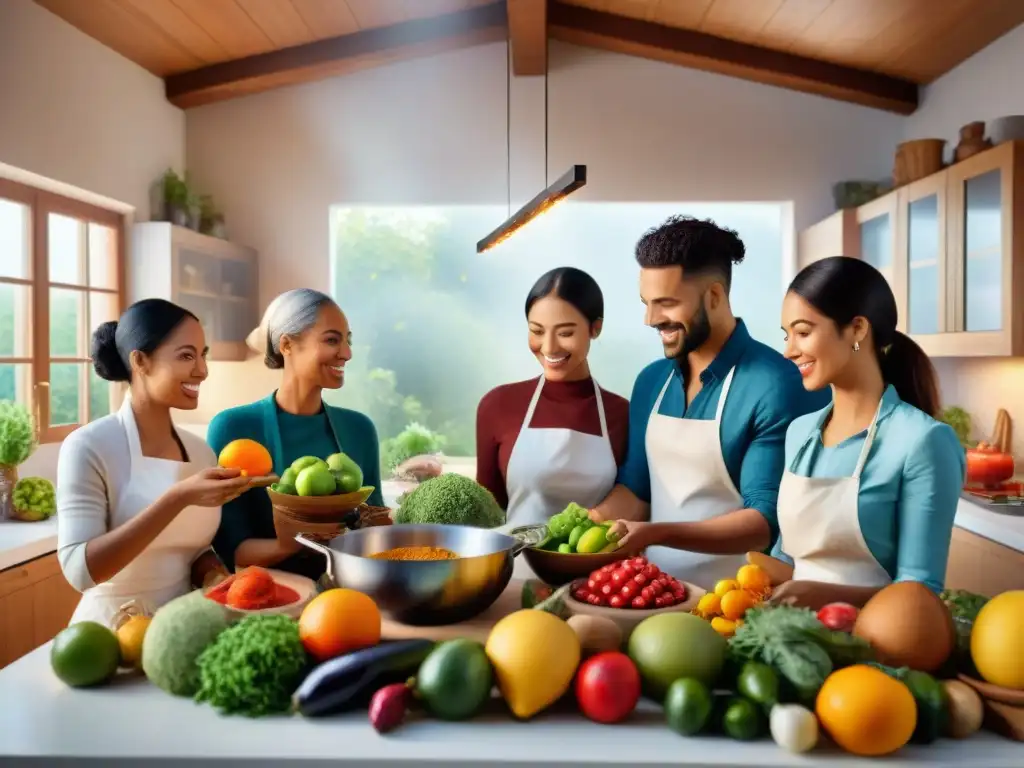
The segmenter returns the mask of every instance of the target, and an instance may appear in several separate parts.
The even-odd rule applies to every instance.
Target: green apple
[[[295,482],[295,487],[299,496],[323,496],[330,495],[335,492],[336,484],[334,476],[323,461],[306,467],[299,472]]]
[[[322,465],[327,469],[327,464],[320,458],[313,456],[304,456],[297,459],[292,463],[290,468],[294,470],[297,474],[304,469],[316,465]]]
[[[298,474],[298,470],[288,467],[282,474],[278,482],[283,486],[290,486],[294,487]]]
[[[336,481],[336,492],[340,494],[352,493],[359,490],[363,481],[363,473],[361,469],[347,454],[339,452],[328,457],[327,464],[331,470]]]

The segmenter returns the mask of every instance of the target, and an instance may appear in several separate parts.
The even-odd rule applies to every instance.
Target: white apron
[[[71,624],[87,620],[96,621],[108,626],[120,607],[131,599],[138,600],[144,608],[154,611],[170,600],[191,591],[191,566],[195,559],[209,547],[220,523],[220,508],[191,506],[183,509],[139,556],[109,580],[86,590],[71,619]],[[206,468],[198,464],[146,457],[142,453],[137,425],[127,398],[118,414],[126,433],[130,456],[130,480],[117,499],[117,504],[108,511],[109,530],[122,525],[148,507],[175,483]]]
[[[528,409],[508,462],[505,479],[508,499],[505,530],[524,525],[545,522],[573,501],[589,509],[602,502],[614,486],[617,474],[617,465],[610,441],[600,387],[594,383],[601,433],[600,437],[565,428],[531,428],[530,424],[539,401],[545,381],[541,376]]]
[[[651,487],[651,522],[662,523],[703,521],[743,508],[742,497],[731,479],[723,456],[721,440],[721,420],[735,370],[731,368],[723,383],[714,420],[704,420],[670,417],[658,413],[664,396],[674,379],[672,373],[663,387],[650,414],[645,440]],[[745,555],[726,556],[697,553],[660,546],[649,547],[646,556],[660,568],[679,579],[710,589],[719,579],[734,578],[738,568],[746,562]]]
[[[803,477],[792,472],[807,444],[803,445],[782,477],[778,501],[779,524],[783,550],[794,562],[793,579],[865,587],[882,587],[891,583],[891,577],[870,552],[860,527],[859,514],[860,477],[869,456],[876,432],[881,403],[869,428],[853,475],[849,477],[827,478]]]

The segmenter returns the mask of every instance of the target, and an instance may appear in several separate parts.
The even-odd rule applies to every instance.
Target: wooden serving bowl
[[[568,554],[528,547],[521,553],[527,563],[539,579],[552,586],[560,586],[586,576],[607,564],[628,558],[629,554],[618,550],[604,553],[586,554]]]
[[[572,615],[584,615],[607,618],[616,623],[621,628],[624,643],[638,624],[647,618],[668,613],[690,612],[707,592],[702,588],[689,582],[681,581],[687,591],[687,598],[684,602],[665,608],[645,610],[626,608],[614,608],[603,606],[596,606],[581,602],[572,597],[571,592],[565,596],[565,608]]]
[[[335,519],[305,517],[275,506],[273,510],[274,525],[278,540],[284,542],[293,542],[297,534],[303,534],[318,542],[327,542],[349,530],[384,525],[392,525],[391,510],[386,507],[379,507],[362,504],[354,510],[348,510]],[[358,518],[350,524],[349,519],[353,512],[357,512]]]
[[[268,487],[267,492],[275,512],[279,510],[293,518],[307,520],[323,519],[329,521],[337,521],[347,513],[356,509],[368,499],[375,488],[368,486],[352,493],[323,496],[301,496],[279,493]]]

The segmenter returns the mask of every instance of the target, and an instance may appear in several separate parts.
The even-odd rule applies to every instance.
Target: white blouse
[[[131,471],[131,454],[123,411],[100,418],[74,431],[62,442],[58,458],[56,493],[58,528],[58,559],[65,577],[74,588],[81,592],[96,586],[88,570],[86,559],[86,542],[123,524],[140,510],[124,510],[119,515],[111,512],[122,508],[118,502],[127,486]],[[213,451],[200,437],[179,428],[178,435],[188,454],[190,462],[204,468],[216,466],[217,460]]]

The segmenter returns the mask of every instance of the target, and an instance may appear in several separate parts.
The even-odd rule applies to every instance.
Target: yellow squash
[[[550,613],[534,609],[524,609],[508,615],[494,625],[485,646],[485,652],[492,665],[500,692],[514,715],[524,719],[539,713],[559,699],[571,685],[581,657],[581,647],[577,635],[567,623]]]

